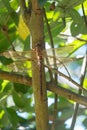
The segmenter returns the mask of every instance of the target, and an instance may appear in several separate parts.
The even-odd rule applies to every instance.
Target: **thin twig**
[[[47,26],[48,33],[50,38],[51,45],[53,45],[53,40],[51,36],[51,31],[49,31],[50,30],[49,24],[48,24],[47,16],[46,16],[45,8],[43,8],[44,19],[45,18],[46,24]],[[51,78],[51,80],[53,80],[53,75],[52,75],[52,71],[49,70],[50,78]],[[49,60],[48,60],[48,57],[46,56],[46,61],[48,65],[50,65]],[[47,54],[46,54],[47,55]]]
[[[26,9],[26,5],[25,0],[20,0],[20,6],[22,13],[24,13]]]
[[[73,83],[75,85],[77,85],[75,86],[82,90],[86,92],[87,92],[87,90],[85,89],[80,85],[76,82],[70,77],[69,77],[58,71],[57,73],[61,76]]]
[[[87,28],[87,20],[85,14],[84,5],[82,3],[82,8],[84,20],[84,21]]]
[[[69,81],[77,87],[82,90],[86,92],[87,92],[87,90],[80,85],[76,82],[70,77],[55,69],[53,69],[45,65],[45,68],[46,66],[49,70],[50,68],[52,72],[55,73],[59,74],[61,76]]]
[[[45,7],[44,10],[44,16],[46,23],[49,36],[50,42],[53,49],[54,47],[54,45],[52,36],[50,27],[48,21],[45,10]]]
[[[51,45],[51,49],[52,48],[55,48],[54,47],[53,39],[50,27],[48,21],[45,10],[45,7],[44,9],[44,15],[47,27],[48,32]],[[55,130],[55,122],[57,114],[57,102],[58,96],[59,95],[55,94],[54,105],[54,122],[53,120],[52,130]],[[54,80],[55,84],[57,84],[58,76],[55,72],[54,76]],[[56,59],[55,58],[53,59],[55,68],[57,68],[56,61]],[[54,49],[53,50],[52,52],[54,57],[55,57],[55,51],[54,50]]]
[[[86,72],[87,62],[87,54],[86,54],[83,60],[83,62],[81,72],[80,85],[83,86],[84,81]],[[80,104],[76,103],[75,108],[72,119],[71,128],[71,130],[73,130],[75,126],[77,114],[78,114],[79,105]],[[78,95],[81,95],[82,91],[80,88],[78,93],[80,94]]]

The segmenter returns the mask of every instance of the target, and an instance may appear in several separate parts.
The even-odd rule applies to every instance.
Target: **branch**
[[[70,100],[72,100],[76,102],[85,106],[87,106],[87,97],[82,96],[77,94],[73,92],[71,92],[71,91],[61,87],[62,86],[57,85],[59,86],[55,86],[54,83],[52,86],[52,83],[48,83],[47,85],[47,89],[53,92],[54,93],[55,93],[69,99]]]
[[[58,94],[64,97],[79,103],[80,104],[87,106],[87,98],[83,96],[81,96],[73,92],[71,92],[71,91],[64,88],[59,87],[61,86],[56,87],[55,85],[50,82],[48,83],[47,84],[47,88],[48,90],[53,92],[54,93],[58,95]],[[0,79],[5,80],[11,80],[9,81],[14,82],[22,84],[29,86],[33,85],[32,84],[32,81],[30,77],[26,76],[21,76],[23,75],[18,74],[11,72],[13,73],[10,72],[0,71]]]
[[[52,69],[50,67],[47,69],[51,69],[51,71],[54,73],[58,74],[69,81],[77,87],[82,90],[86,92],[87,92],[87,90],[80,85],[76,82],[70,77],[55,69]]]
[[[23,75],[12,72],[0,71],[0,79],[5,80],[9,80],[9,81],[18,83],[23,84],[29,86],[32,84],[31,78],[27,76],[23,76]]]

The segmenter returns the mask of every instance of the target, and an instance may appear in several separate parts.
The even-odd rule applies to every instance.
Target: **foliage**
[[[68,48],[71,50],[66,50],[69,56],[70,55],[77,56],[80,52],[81,54],[79,55],[85,55],[85,51],[87,39],[87,1],[85,0],[54,0],[56,1],[50,0],[52,1],[44,0],[39,0],[39,4],[42,8],[44,7],[46,12],[47,20],[50,26],[50,28],[52,35],[54,46],[56,48],[61,47],[67,45],[68,46],[72,45],[72,49]],[[17,129],[22,126],[23,127],[27,129],[28,128],[32,130],[35,130],[36,125],[35,124],[35,116],[33,98],[33,92],[32,88],[22,84],[14,83],[11,82],[6,80],[0,80],[0,128],[3,130],[8,130]],[[0,0],[0,52],[6,51],[14,49],[13,46],[17,50],[27,50],[31,49],[31,46],[29,41],[30,39],[30,33],[21,16],[19,5],[19,1],[17,0]],[[55,130],[61,129],[62,130],[67,130],[66,124],[65,122],[72,117],[72,116],[74,109],[74,102],[72,101],[59,96],[58,101],[58,113],[56,117],[57,118],[56,122],[56,126]],[[76,61],[71,64],[69,64],[70,74],[77,82],[80,80],[80,70],[82,65],[82,61],[80,60],[81,61]],[[53,93],[49,92],[48,93],[49,115],[50,122],[51,121],[53,121],[54,105],[54,100],[53,102],[54,97]],[[10,71],[12,71],[6,66],[13,62],[12,59],[10,59],[6,57],[0,56],[0,66],[1,70]],[[52,48],[49,36],[48,25],[47,26],[46,18],[44,18],[44,27],[45,43],[47,43],[47,47],[48,47]],[[83,107],[80,107],[78,112],[78,116],[77,118],[82,116],[84,117],[82,122],[85,128],[87,127],[86,120],[87,120],[86,115],[87,117],[87,110],[84,110]],[[63,83],[63,79],[61,79],[62,81],[60,85],[75,92],[77,91],[76,88],[70,87],[70,84],[66,85],[67,84]],[[49,78],[50,80],[48,71],[46,71],[46,78],[48,82]],[[86,75],[84,80],[85,88],[87,87],[86,83],[87,81],[87,75]],[[51,11],[50,7],[52,6],[53,2],[55,7]],[[21,73],[24,77],[26,76],[26,72]],[[32,77],[32,75],[30,71],[29,71],[28,75]],[[30,67],[30,64],[26,65]],[[77,51],[79,53],[74,53]],[[50,124],[50,128],[51,126],[53,124]],[[66,54],[64,53],[63,57]]]

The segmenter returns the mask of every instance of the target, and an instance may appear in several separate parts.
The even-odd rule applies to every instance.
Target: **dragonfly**
[[[40,45],[38,45],[35,47],[36,48],[28,51],[8,51],[1,53],[0,52],[0,56],[5,56],[7,58],[11,58],[13,61],[12,65],[15,66],[16,64],[17,68],[19,65],[21,68],[21,65],[23,70],[23,66],[24,67],[22,63],[26,63],[24,62],[29,61],[35,62],[38,61],[37,65],[36,66],[38,65],[39,67],[40,75],[41,93],[42,95],[42,71],[41,73],[42,69],[42,60],[44,60],[44,65],[49,66],[50,66],[50,68],[53,68],[55,66],[54,61],[56,61],[55,64],[56,62],[56,67],[62,66],[61,65],[65,67],[65,64],[69,62],[71,62],[75,60],[76,60],[76,58],[72,58],[71,56],[71,58],[67,57],[69,53],[69,51],[70,53],[72,49],[73,51],[73,46],[67,46],[59,48],[52,49],[51,47],[51,49],[43,50],[41,49]],[[32,59],[32,55],[35,54],[36,58],[34,59]],[[20,70],[18,68],[18,70],[14,69],[16,71]],[[48,64],[49,62],[49,65]]]
[[[45,64],[47,64],[46,62],[46,58],[48,58],[50,65],[52,65],[54,61],[55,58],[57,66],[60,66],[61,63],[65,63],[64,64],[68,62],[70,62],[76,60],[76,58],[71,57],[67,57],[69,56],[69,52],[70,54],[74,48],[71,44],[71,46],[67,46],[59,48],[53,48],[44,50],[40,50],[42,52],[39,52],[41,54],[38,54],[38,51],[38,50],[32,50],[34,49],[27,51],[8,51],[2,52],[1,51],[0,56],[5,56],[7,58],[12,58],[14,62],[21,61],[19,62],[26,61],[32,61],[36,60],[31,58],[31,57],[33,53],[36,53],[37,59],[39,56],[39,55],[42,56],[43,59],[45,59]],[[54,55],[53,53],[54,51]]]

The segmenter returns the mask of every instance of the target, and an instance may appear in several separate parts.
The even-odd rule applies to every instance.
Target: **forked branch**
[[[48,82],[47,84],[47,88],[49,91],[53,91],[52,92],[62,96],[69,99],[74,101],[85,106],[87,106],[87,98],[83,96],[81,96],[73,92],[71,92],[71,91],[64,88],[62,88],[59,86],[54,86],[56,85],[50,82]],[[27,76],[25,76],[18,74],[12,72],[12,73],[7,72],[3,71],[0,71],[0,79],[5,80],[9,80],[9,81],[18,83],[23,84],[29,86],[33,85],[32,84],[32,79]]]

